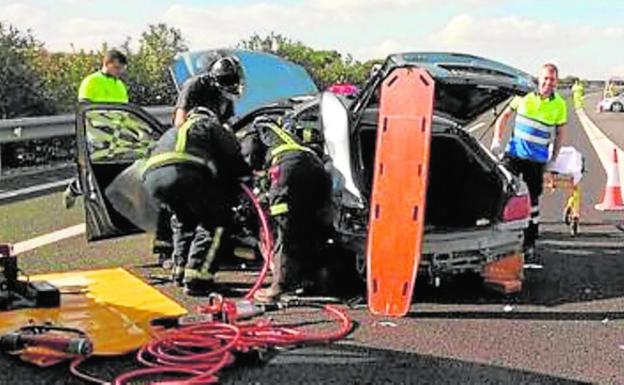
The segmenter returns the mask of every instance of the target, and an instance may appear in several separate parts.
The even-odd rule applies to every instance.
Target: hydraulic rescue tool
[[[51,307],[58,307],[60,304],[60,293],[58,289],[49,283],[44,281],[31,282],[27,277],[24,281],[18,277],[19,270],[17,262],[17,256],[13,255],[11,244],[0,244],[0,311],[13,310],[22,308]]]

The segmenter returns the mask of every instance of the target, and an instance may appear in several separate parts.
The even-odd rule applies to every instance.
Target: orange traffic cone
[[[614,149],[611,167],[608,170],[608,177],[605,189],[604,197],[602,203],[595,205],[595,209],[603,211],[611,211],[624,210],[624,204],[622,200],[622,195],[620,183],[618,161],[617,149]]]

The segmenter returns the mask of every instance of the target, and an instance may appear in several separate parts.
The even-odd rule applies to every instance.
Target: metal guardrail
[[[75,114],[66,114],[61,115],[23,118],[0,120],[0,144],[37,139],[43,139],[61,136],[66,136],[74,134],[75,126]],[[156,107],[148,107],[144,109],[164,124],[171,122],[171,114],[174,107],[166,106],[158,106]]]
[[[63,115],[45,116],[0,120],[0,145],[8,143],[40,139],[45,139],[63,136],[69,136],[75,134],[75,114],[65,114]],[[157,119],[164,124],[170,124],[173,107],[169,106],[157,106],[153,107],[146,107],[145,110]],[[0,160],[0,176],[2,175],[2,165]],[[1,160],[1,146],[0,148],[0,158]]]

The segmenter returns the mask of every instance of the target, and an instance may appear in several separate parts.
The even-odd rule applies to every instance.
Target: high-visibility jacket
[[[101,71],[97,71],[84,79],[80,85],[78,97],[79,101],[88,101],[94,103],[128,103],[128,95],[126,87],[122,80],[113,76],[105,74]]]
[[[240,147],[235,136],[221,125],[215,115],[210,113],[206,110],[201,112],[191,112],[184,123],[178,128],[172,127],[159,140],[148,158],[144,167],[144,173],[150,170],[168,165],[185,163],[192,164],[205,168],[211,172],[213,176],[221,178],[229,176],[235,178],[242,177],[250,172],[240,153]]]
[[[516,97],[511,101],[510,106],[516,113],[515,121],[511,139],[506,149],[507,154],[513,157],[529,160],[540,163],[547,163],[549,156],[549,146],[554,139],[557,127],[567,123],[567,106],[565,101],[556,91],[550,98],[544,98],[533,92],[521,97]]]
[[[572,87],[572,91],[575,95],[584,96],[584,87],[582,83],[578,82],[576,82]]]

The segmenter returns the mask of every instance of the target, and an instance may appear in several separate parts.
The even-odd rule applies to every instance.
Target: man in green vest
[[[120,77],[124,72],[127,64],[127,57],[121,52],[112,48],[103,57],[101,69],[87,76],[81,83],[78,94],[78,102],[103,103],[128,103],[128,95],[126,86]],[[76,179],[68,186],[63,195],[64,205],[68,209],[74,206],[77,197],[82,194],[78,179]]]
[[[538,92],[531,92],[522,97],[516,96],[502,113],[496,122],[494,137],[490,148],[493,153],[499,155],[502,149],[501,142],[503,133],[511,117],[515,114],[515,118],[510,140],[505,150],[504,163],[515,173],[522,176],[529,190],[531,205],[531,214],[529,225],[524,234],[525,261],[533,262],[535,255],[535,243],[537,238],[540,219],[539,200],[543,190],[543,174],[547,163],[555,160],[563,143],[567,118],[567,106],[565,101],[556,91],[558,80],[558,68],[554,65],[549,63],[542,66],[538,79]],[[552,144],[552,152],[549,151]]]
[[[573,100],[575,108],[576,109],[582,109],[584,106],[584,87],[582,83],[578,78],[573,85],[571,91],[572,89]]]
[[[93,103],[128,103],[128,95],[126,86],[120,77],[124,73],[127,62],[126,56],[118,50],[113,49],[106,52],[102,62],[102,68],[86,77],[80,85],[78,99],[80,101],[87,101]]]

